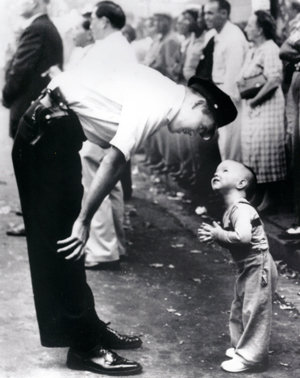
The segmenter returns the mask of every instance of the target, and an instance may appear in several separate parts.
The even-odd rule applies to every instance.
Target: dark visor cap
[[[212,80],[203,78],[196,76],[192,76],[188,82],[188,86],[203,96],[206,100],[210,109],[214,114],[216,119],[217,127],[218,128],[222,127],[232,122],[236,119],[238,113],[236,108],[233,102],[229,96],[215,85]]]

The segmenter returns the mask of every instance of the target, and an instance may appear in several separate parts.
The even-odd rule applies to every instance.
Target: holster
[[[25,112],[24,118],[26,122],[34,128],[36,134],[34,139],[29,143],[33,146],[36,145],[43,136],[47,134],[55,123],[57,126],[57,121],[62,118],[69,117],[71,112],[69,108],[66,100],[59,87],[58,87],[53,90],[47,88],[43,90],[38,100],[37,105],[33,111],[30,116]],[[51,107],[46,107],[42,104],[40,102],[47,94],[51,101]],[[78,130],[82,135],[82,140],[85,140],[85,137],[82,130]]]

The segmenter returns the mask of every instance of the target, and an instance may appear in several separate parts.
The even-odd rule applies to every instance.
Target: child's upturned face
[[[225,189],[229,189],[236,188],[237,183],[238,184],[242,177],[241,176],[241,171],[238,163],[234,161],[231,161],[228,160],[224,161],[218,166],[213,178],[212,177],[211,184],[214,191],[220,191]]]

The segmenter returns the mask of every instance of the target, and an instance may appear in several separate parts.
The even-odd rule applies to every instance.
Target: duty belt
[[[37,127],[37,135],[34,140],[31,141],[30,145],[35,145],[41,138],[45,133],[49,127],[50,121],[54,119],[57,119],[69,116],[68,112],[69,108],[66,100],[58,87],[53,90],[47,88],[43,90],[38,100],[42,100],[44,97],[48,95],[51,102],[51,107],[47,107],[40,103],[36,107],[31,117],[26,116],[26,114],[23,116],[28,123]]]

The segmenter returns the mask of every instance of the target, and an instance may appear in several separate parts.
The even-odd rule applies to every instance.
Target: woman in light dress
[[[254,203],[260,212],[269,213],[276,212],[281,185],[286,178],[285,134],[284,123],[284,113],[285,105],[283,93],[281,88],[282,76],[282,63],[279,57],[279,48],[276,43],[276,25],[274,20],[268,12],[260,10],[254,13],[249,19],[245,30],[249,41],[253,44],[246,57],[238,82],[242,82],[244,79],[263,73],[267,80],[265,84],[254,98],[243,100],[241,141],[243,163],[252,168],[256,172],[258,183],[258,189]]]

